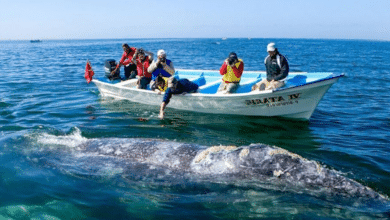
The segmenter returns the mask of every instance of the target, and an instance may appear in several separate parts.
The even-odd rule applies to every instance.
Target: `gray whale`
[[[47,135],[38,141],[42,153],[43,145],[50,145],[45,148],[53,153],[53,149],[67,152],[48,160],[47,155],[36,160],[45,160],[45,164],[54,163],[58,168],[62,162],[72,157],[75,161],[67,161],[62,164],[77,164],[77,168],[72,167],[76,175],[87,175],[94,176],[104,174],[114,175],[118,174],[132,181],[146,180],[150,185],[154,183],[163,184],[175,184],[190,185],[194,183],[215,183],[232,184],[242,186],[261,187],[320,195],[338,195],[351,198],[366,198],[385,201],[386,204],[389,199],[371,189],[330,169],[325,168],[318,163],[307,159],[278,147],[259,144],[253,144],[246,146],[205,146],[155,139],[131,138],[103,138],[89,139],[82,137],[75,138],[71,136],[60,137],[52,135]]]
[[[124,189],[128,192],[147,192],[176,193],[196,196],[203,194],[214,195],[217,199],[219,195],[231,202],[235,201],[236,193],[248,193],[256,198],[257,192],[273,195],[283,195],[329,202],[343,206],[347,206],[379,209],[380,211],[389,210],[390,204],[388,198],[356,181],[345,176],[339,172],[325,167],[315,161],[304,158],[279,147],[260,144],[252,144],[245,146],[207,146],[157,139],[135,138],[84,138],[77,128],[71,135],[55,135],[44,133],[39,133],[28,135],[26,140],[29,148],[23,147],[22,152],[36,166],[42,166],[52,168],[65,174],[88,180],[92,179],[117,188]]]

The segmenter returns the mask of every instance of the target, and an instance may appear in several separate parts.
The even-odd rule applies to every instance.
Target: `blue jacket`
[[[164,77],[171,77],[172,75],[165,70],[163,69],[161,65],[159,65],[152,73],[152,80],[156,80],[154,79],[160,74]],[[171,60],[166,59],[166,64],[169,66],[171,66]]]
[[[187,79],[180,79],[179,81],[178,79],[176,86],[173,88],[168,88],[165,92],[163,99],[163,103],[164,101],[167,105],[168,104],[172,96],[172,94],[180,94],[185,92],[189,93],[191,92],[195,92],[198,88],[199,86],[196,84],[192,82]]]

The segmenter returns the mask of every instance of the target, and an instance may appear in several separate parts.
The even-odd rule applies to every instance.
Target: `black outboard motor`
[[[105,72],[105,76],[111,80],[118,79],[120,79],[120,69],[119,67],[113,75],[110,75],[113,70],[115,70],[115,69],[117,65],[116,61],[113,59],[109,59],[105,61],[105,65],[104,68]]]

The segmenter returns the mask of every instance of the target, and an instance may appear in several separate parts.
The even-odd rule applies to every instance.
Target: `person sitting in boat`
[[[137,77],[138,79],[137,84],[137,88],[140,89],[146,89],[148,84],[150,83],[152,75],[148,72],[148,68],[153,59],[153,53],[146,51],[145,52],[142,48],[138,48],[140,49],[137,49],[132,59],[132,61],[137,67]],[[149,55],[145,57],[145,53]]]
[[[289,71],[289,65],[287,59],[283,55],[279,53],[278,49],[275,47],[275,43],[269,43],[267,46],[267,51],[269,55],[265,59],[265,64],[267,77],[254,85],[251,90],[258,90],[262,91],[263,90],[276,89],[281,87],[285,85],[284,81],[288,75]]]
[[[228,55],[230,56],[225,60],[220,69],[220,74],[223,75],[222,82],[219,88],[218,89],[217,93],[225,93],[223,94],[233,93],[238,89],[240,80],[244,69],[244,63],[242,59],[238,59],[236,53],[232,52]]]
[[[198,85],[192,82],[185,78],[177,80],[176,78],[172,77],[169,78],[160,76],[157,76],[155,81],[156,83],[156,89],[158,93],[165,91],[164,97],[162,102],[160,106],[160,112],[158,117],[163,120],[165,113],[164,111],[170,100],[173,94],[183,94],[196,92],[199,88]]]
[[[162,49],[157,52],[157,60],[152,62],[149,66],[148,69],[148,73],[149,71],[152,75],[152,79],[151,86],[154,90],[155,85],[155,81],[156,77],[160,75],[164,77],[173,77],[175,73],[175,71],[174,66],[172,61],[168,59],[166,59],[166,52]]]

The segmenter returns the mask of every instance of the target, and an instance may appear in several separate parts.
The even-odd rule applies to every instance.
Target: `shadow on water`
[[[211,114],[198,113],[171,109],[166,109],[166,116],[164,120],[157,119],[159,107],[140,104],[124,100],[100,99],[102,115],[97,114],[93,116],[98,120],[104,120],[105,125],[110,126],[111,136],[124,137],[131,137],[160,138],[190,143],[195,143],[205,145],[235,145],[239,146],[254,143],[261,143],[269,145],[274,145],[297,152],[302,151],[308,151],[316,149],[320,144],[310,130],[308,121],[295,120],[277,117],[260,117],[229,115]],[[94,126],[85,124],[86,127]],[[95,137],[93,133],[88,134]],[[99,117],[105,117],[101,119]]]

